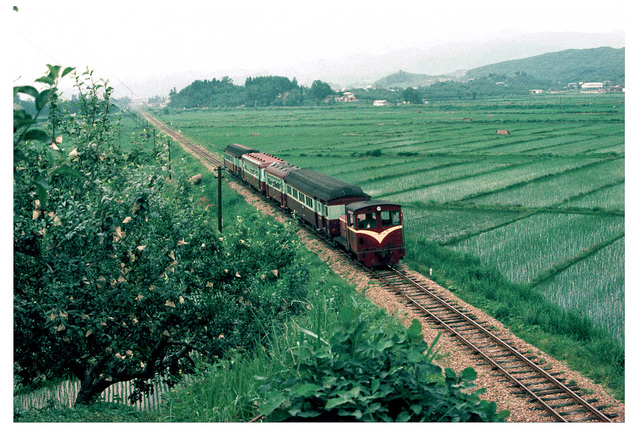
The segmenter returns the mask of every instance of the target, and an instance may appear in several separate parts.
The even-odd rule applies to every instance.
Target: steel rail
[[[454,313],[457,318],[461,318],[491,340],[512,354],[535,372],[543,376],[548,381],[567,394],[598,419],[604,422],[612,422],[609,418],[598,410],[560,381],[505,342],[478,323],[417,282],[391,266],[387,266],[387,269],[427,295],[449,311]],[[533,392],[514,376],[464,336],[428,309],[400,289],[388,282],[377,272],[371,271],[375,277],[421,309],[492,365],[537,401],[558,420],[565,422],[567,421],[545,401]]]

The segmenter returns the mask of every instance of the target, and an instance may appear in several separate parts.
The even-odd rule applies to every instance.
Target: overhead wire
[[[153,108],[139,96],[117,75],[107,67],[103,68],[111,75],[125,88],[130,92],[133,97],[149,109]],[[125,115],[132,119],[137,124],[140,118],[140,117],[129,108],[123,105],[115,99],[110,99],[109,102]],[[62,63],[55,58],[17,30],[14,31],[16,33],[36,49],[56,64],[60,64]],[[26,78],[31,79],[34,83],[36,79],[24,73],[14,80],[14,82],[26,76]]]

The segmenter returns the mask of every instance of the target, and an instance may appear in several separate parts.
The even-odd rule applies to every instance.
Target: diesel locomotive
[[[224,167],[249,186],[261,193],[284,209],[295,213],[297,217],[314,228],[320,233],[333,241],[335,245],[348,251],[358,260],[370,268],[399,262],[405,254],[403,239],[401,205],[381,200],[374,200],[359,187],[336,179],[311,169],[300,168],[272,155],[260,152],[256,149],[237,144],[231,144],[226,147],[224,153]]]

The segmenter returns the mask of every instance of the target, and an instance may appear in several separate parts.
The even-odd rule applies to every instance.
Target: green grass
[[[403,210],[404,220],[404,231],[408,238],[414,237],[433,242],[445,243],[456,238],[482,230],[501,223],[510,221],[517,217],[518,213],[507,211],[485,210],[479,210],[475,208],[453,208],[410,206],[404,206]]]
[[[479,205],[497,205],[508,206],[517,205],[529,207],[547,207],[562,203],[573,197],[589,193],[599,188],[616,183],[624,179],[624,159],[611,160],[582,168],[551,176],[538,181],[525,183],[518,187],[493,193],[472,200]]]
[[[625,205],[625,201],[624,197],[625,187],[624,183],[621,184],[605,185],[603,187],[581,196],[572,199],[560,207],[567,208],[582,208],[596,210],[600,209],[614,211],[624,211]]]
[[[624,296],[624,282],[619,281],[620,264],[624,255],[624,245],[616,245],[617,252],[603,253],[599,245],[624,232],[624,128],[625,100],[623,95],[587,96],[576,94],[458,102],[438,102],[423,106],[392,106],[381,108],[360,105],[324,107],[249,109],[216,109],[173,112],[163,117],[186,135],[218,154],[230,143],[244,144],[281,157],[302,167],[309,167],[362,187],[374,197],[396,201],[404,204],[406,244],[413,246],[425,239],[455,247],[462,252],[470,252],[486,265],[500,268],[502,277],[526,283],[543,274],[556,293],[538,297],[558,306],[568,306],[561,299],[563,291],[579,290],[581,285],[600,282],[617,292],[603,298],[602,306],[610,306],[618,316],[599,323],[611,341],[620,344],[623,316],[615,300]],[[598,274],[588,270],[579,275],[576,268],[591,261],[585,252],[598,254]],[[545,344],[543,332],[537,341],[546,350],[562,356],[563,341],[554,341],[554,346]],[[467,289],[480,305],[493,293]],[[405,261],[415,263],[423,258],[409,247]],[[496,136],[496,129],[510,129],[511,136]],[[429,263],[428,267],[438,269],[438,260]],[[587,316],[591,304],[583,304]],[[581,319],[581,323],[591,325],[592,321]]]
[[[451,247],[458,252],[476,255],[488,266],[496,266],[509,280],[526,283],[533,281],[540,272],[558,262],[569,258],[584,249],[623,231],[624,227],[624,219],[617,217],[604,217],[592,215],[562,214],[544,213],[522,219],[498,229],[472,237]]]
[[[624,293],[625,271],[624,263],[625,247],[623,238],[577,263],[561,273],[551,282],[537,287],[540,292],[549,300],[590,319],[599,327],[610,334],[624,345],[624,302]],[[609,273],[614,276],[602,276],[603,273]]]
[[[164,422],[246,422],[258,416],[257,405],[265,400],[259,391],[260,386],[269,381],[284,367],[290,367],[293,358],[292,351],[302,339],[303,335],[302,329],[318,334],[328,339],[338,318],[337,310],[344,306],[356,307],[362,311],[365,319],[373,324],[389,324],[400,331],[401,324],[367,300],[343,279],[336,275],[315,255],[305,250],[312,272],[311,277],[314,288],[306,304],[307,312],[297,317],[282,329],[272,331],[270,348],[260,348],[255,353],[238,355],[230,360],[220,362],[216,365],[203,367],[193,383],[172,391],[167,397],[167,402],[157,414],[157,420]]]
[[[45,408],[14,412],[14,422],[27,423],[54,423],[85,422],[104,423],[121,422],[119,423],[134,422],[147,422],[156,421],[155,414],[138,411],[135,407],[115,403],[99,402],[88,406],[79,405],[72,408]]]

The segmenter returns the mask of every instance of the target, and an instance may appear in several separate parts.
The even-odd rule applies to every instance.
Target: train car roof
[[[230,153],[239,157],[247,153],[255,153],[260,152],[256,149],[255,149],[239,144],[230,144],[225,148],[225,152],[226,152]]]
[[[363,208],[374,206],[382,206],[387,205],[400,206],[399,204],[387,201],[381,200],[371,200],[367,201],[362,201],[351,203],[345,206],[347,210],[356,211]]]
[[[299,169],[299,167],[293,165],[287,162],[274,162],[274,163],[266,167],[265,171],[270,174],[280,178],[283,178],[288,175],[291,171]]]
[[[259,165],[262,167],[265,167],[270,164],[276,162],[283,162],[283,160],[279,158],[269,154],[263,153],[249,153],[241,155],[243,159]]]
[[[311,169],[298,169],[290,172],[286,177],[285,182],[306,194],[311,196],[315,196],[321,200],[328,201],[341,197],[347,197],[351,196],[362,197],[370,197],[368,194],[364,193],[361,187],[344,182]]]

